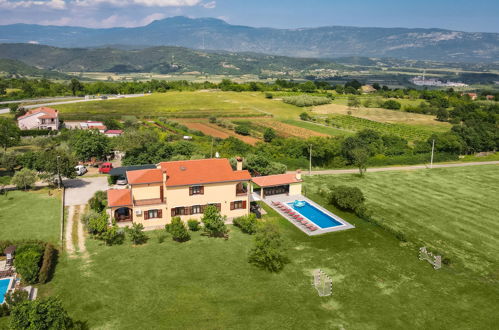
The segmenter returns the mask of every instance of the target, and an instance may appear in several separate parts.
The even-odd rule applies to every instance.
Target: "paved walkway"
[[[431,168],[428,163],[424,165],[396,166],[389,167],[369,168],[367,170],[367,172],[373,172],[396,171],[427,169]],[[442,168],[461,167],[481,165],[499,165],[499,161],[485,161],[483,162],[474,162],[460,163],[438,164],[434,164],[432,168]],[[339,174],[348,174],[357,173],[360,171],[357,169],[338,169],[334,170],[324,170],[312,171],[310,175],[316,175]],[[304,174],[307,175],[310,173],[307,171],[303,171]],[[294,171],[290,171],[289,173],[294,173]]]

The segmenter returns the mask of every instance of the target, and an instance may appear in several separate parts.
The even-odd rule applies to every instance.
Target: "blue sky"
[[[66,25],[96,27],[135,26],[145,25],[156,19],[180,15],[192,17],[215,17],[223,19],[232,24],[236,24],[263,27],[290,28],[336,25],[382,27],[435,27],[467,31],[488,32],[499,32],[499,0],[478,0],[472,1],[454,0],[289,0],[0,0],[0,24],[23,23],[34,23],[48,25]]]

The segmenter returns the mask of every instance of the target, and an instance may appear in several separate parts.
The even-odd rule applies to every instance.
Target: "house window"
[[[45,119],[41,119],[41,124],[46,124],[46,120]]]
[[[195,205],[191,207],[191,212],[189,213],[194,214],[199,214],[203,213],[203,207],[200,205]]]
[[[176,207],[171,209],[171,215],[174,216],[189,215],[190,213],[190,208],[188,207]]]
[[[162,218],[162,210],[160,209],[153,209],[144,212],[144,218],[145,220],[157,218]]]
[[[246,209],[246,201],[233,201],[235,202],[231,202],[230,208],[231,210],[240,209]]]
[[[193,186],[189,188],[189,191],[190,195],[203,195],[204,193],[204,186]]]

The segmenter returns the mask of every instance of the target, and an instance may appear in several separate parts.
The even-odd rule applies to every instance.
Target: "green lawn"
[[[184,92],[173,91],[165,93],[157,93],[143,97],[102,101],[88,102],[61,105],[56,106],[65,120],[78,119],[93,119],[97,117],[120,117],[124,115],[133,115],[139,117],[172,117],[177,118],[186,117],[233,116],[260,116],[272,114],[277,117],[290,117],[297,118],[302,109],[279,101],[266,99],[263,93],[255,92],[241,92],[204,91]]]
[[[316,190],[322,185],[332,184],[357,186],[363,191],[376,219],[386,225],[404,233],[411,241],[420,242],[437,250],[449,257],[452,261],[482,275],[496,276],[499,262],[499,224],[498,220],[499,208],[499,167],[495,165],[485,165],[477,167],[447,168],[429,170],[369,173],[363,178],[353,175],[319,176],[306,179],[307,189]]]
[[[160,244],[156,238],[159,232],[149,232],[152,237],[146,245],[135,247],[127,243],[121,246],[106,247],[91,239],[87,243],[90,257],[68,258],[61,256],[53,281],[40,288],[40,295],[59,295],[73,317],[87,321],[90,328],[109,329],[151,329],[155,328],[188,329],[455,329],[493,329],[499,320],[496,311],[497,279],[482,277],[476,272],[455,263],[436,271],[426,262],[417,259],[417,246],[400,242],[391,234],[371,224],[328,206],[334,212],[356,226],[355,229],[310,238],[268,208],[267,221],[277,221],[287,242],[290,262],[280,274],[270,274],[247,263],[247,254],[252,244],[252,238],[232,226],[229,240],[207,238],[196,232],[188,243],[176,243],[169,239]],[[429,231],[412,218],[416,217],[427,223],[438,224],[443,214],[459,213],[459,218],[469,217],[474,213],[459,205],[476,201],[475,211],[487,213],[474,220],[492,223],[490,215],[498,212],[491,200],[496,189],[492,186],[497,177],[493,167],[484,167],[476,172],[458,169],[449,174],[435,171],[430,174],[436,188],[428,198],[416,197],[427,193],[427,171],[369,174],[364,182],[378,182],[377,188],[365,189],[369,199],[377,205],[376,209],[389,219],[397,219],[408,224],[404,228],[414,227],[423,238]],[[333,296],[320,298],[311,285],[311,269],[324,269],[333,279]],[[356,176],[332,176],[307,180],[307,191],[311,198],[325,204],[312,188],[325,180],[357,184]],[[463,233],[478,244],[494,233],[493,226],[488,231]],[[441,226],[448,232],[459,231],[459,224],[448,221]],[[482,194],[469,187],[472,180],[483,186]],[[455,187],[442,194],[440,186],[449,188],[449,184]],[[454,205],[448,201],[457,196],[462,196]],[[486,252],[491,255],[497,250],[497,244]],[[442,240],[449,240],[442,231],[438,231]],[[408,184],[402,184],[400,177],[405,177]]]
[[[49,190],[45,189],[40,189],[42,190],[25,192],[21,191],[10,191],[5,195],[0,195],[0,240],[37,239],[55,243],[59,241],[60,229],[60,211],[61,205],[60,194],[55,190],[51,190],[52,196],[48,194]]]

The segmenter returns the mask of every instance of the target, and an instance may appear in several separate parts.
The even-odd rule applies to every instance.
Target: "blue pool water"
[[[296,211],[306,218],[314,223],[318,226],[322,228],[327,228],[334,227],[342,225],[342,223],[333,218],[317,208],[304,200],[304,205],[301,207],[295,206],[294,203],[288,203],[289,206]]]
[[[0,303],[1,305],[4,301],[4,297],[6,293],[10,283],[10,279],[3,279],[1,280],[0,281]]]

